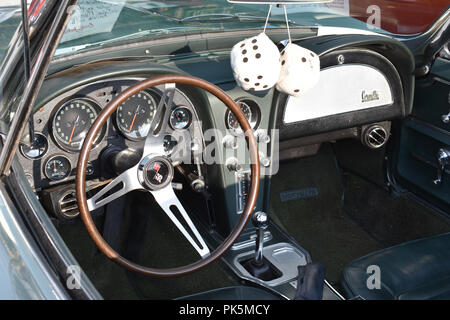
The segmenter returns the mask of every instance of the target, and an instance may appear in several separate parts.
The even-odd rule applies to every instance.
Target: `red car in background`
[[[379,12],[380,16],[381,28],[387,31],[397,34],[415,34],[424,32],[433,24],[450,4],[450,0],[350,0],[350,15],[363,21],[367,22],[370,17],[377,13],[373,6],[376,6],[380,8]],[[419,16],[417,12],[421,13]]]

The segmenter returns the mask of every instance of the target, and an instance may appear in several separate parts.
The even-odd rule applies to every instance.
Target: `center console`
[[[250,284],[264,287],[286,299],[294,299],[296,294],[298,279],[298,266],[306,265],[312,261],[308,252],[298,244],[282,230],[263,212],[256,212],[252,218],[252,222],[255,227],[252,231],[244,234],[223,257],[224,261],[237,276]],[[326,281],[325,281],[323,296],[323,300],[340,300],[344,298]]]

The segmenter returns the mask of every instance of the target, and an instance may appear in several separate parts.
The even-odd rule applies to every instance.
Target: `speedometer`
[[[58,144],[64,149],[70,151],[79,151],[81,148],[85,138],[86,134],[98,115],[100,108],[93,101],[86,99],[73,99],[63,104],[56,112],[52,124],[52,130],[53,136]],[[98,142],[99,137],[97,139]]]
[[[148,134],[151,122],[153,119],[156,112],[156,104],[155,100],[151,94],[145,91],[141,91],[131,97],[118,107],[116,115],[118,128],[126,137],[132,140],[140,140],[145,138]]]

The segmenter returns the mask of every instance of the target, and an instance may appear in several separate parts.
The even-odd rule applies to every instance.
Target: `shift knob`
[[[264,230],[267,229],[268,225],[268,217],[267,213],[260,211],[255,213],[254,213],[252,217],[252,221],[254,225],[257,229],[256,234],[256,241],[255,243],[256,245],[254,263],[257,265],[262,265],[263,263],[263,252],[264,234]]]
[[[260,211],[255,213],[254,213],[252,217],[252,222],[254,226],[258,229],[262,229],[263,230],[267,229],[268,225],[268,217],[267,213]]]

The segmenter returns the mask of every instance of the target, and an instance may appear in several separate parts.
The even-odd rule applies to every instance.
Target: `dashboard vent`
[[[363,139],[365,145],[373,149],[377,149],[385,145],[389,137],[387,132],[385,128],[379,125],[375,125],[370,127],[365,131]]]
[[[64,194],[59,201],[59,209],[61,216],[62,216],[66,219],[72,219],[78,216],[79,214],[79,209],[77,203],[75,191],[72,190],[65,193]]]

